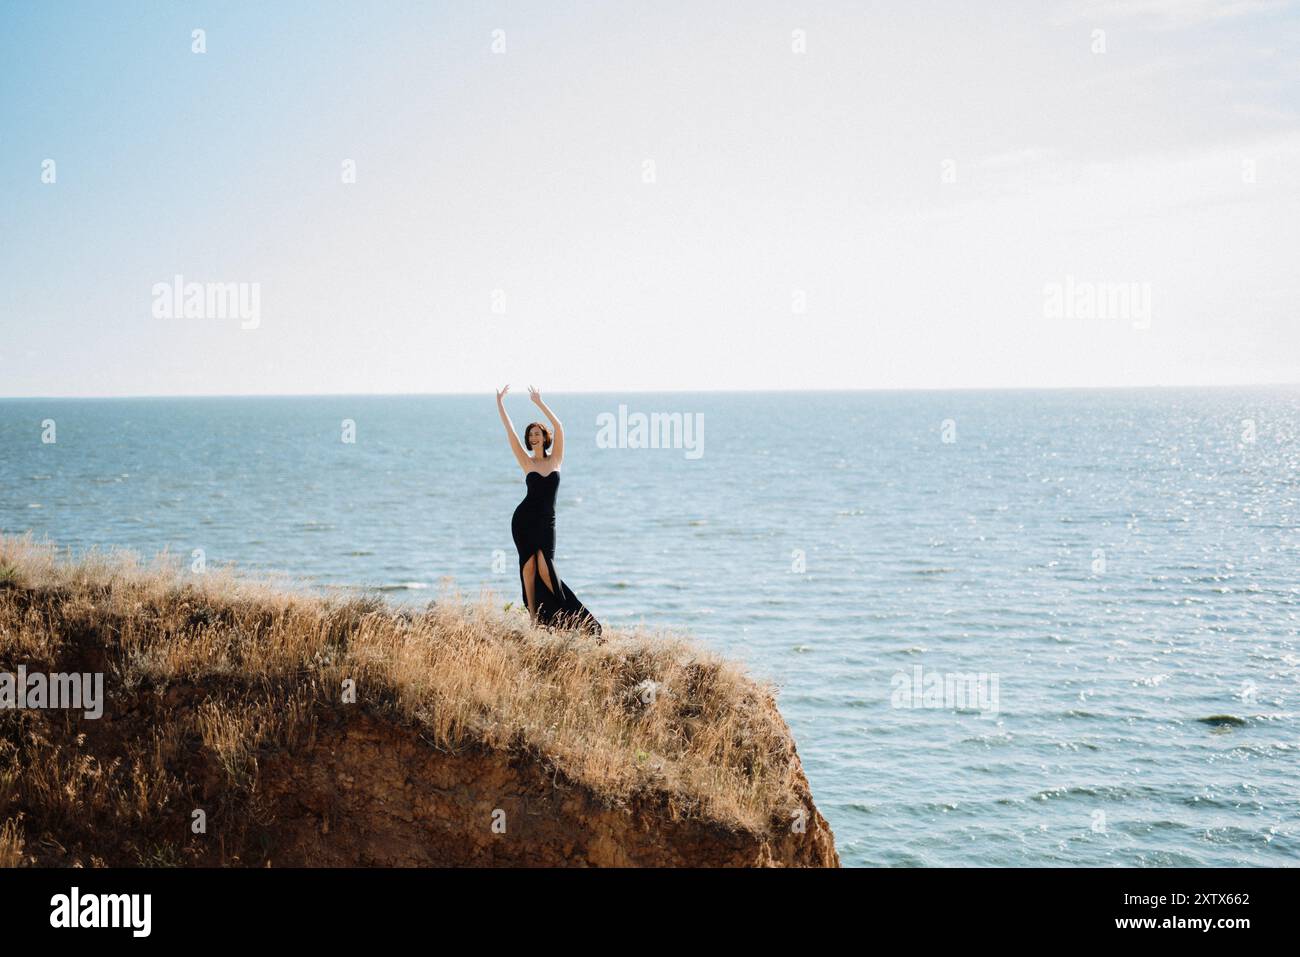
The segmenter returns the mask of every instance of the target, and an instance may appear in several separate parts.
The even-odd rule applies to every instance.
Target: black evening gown
[[[544,477],[536,472],[527,472],[525,478],[527,494],[514,511],[511,525],[512,535],[518,554],[521,592],[525,609],[527,605],[527,593],[524,581],[524,564],[540,551],[547,562],[547,576],[552,583],[558,583],[559,593],[551,591],[543,580],[538,563],[534,562],[534,592],[539,623],[559,627],[575,627],[599,636],[602,627],[566,584],[556,578],[553,562],[555,547],[555,504],[559,481],[559,471],[554,471]]]

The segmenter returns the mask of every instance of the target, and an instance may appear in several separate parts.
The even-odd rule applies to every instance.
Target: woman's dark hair
[[[543,437],[543,456],[548,455],[552,445],[552,435],[549,429],[544,425],[538,422],[531,422],[525,427],[524,434],[524,445],[526,450],[531,451],[532,447],[529,436],[534,426],[538,427],[542,431]]]

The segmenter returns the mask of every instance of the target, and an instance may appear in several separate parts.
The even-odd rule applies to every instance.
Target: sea
[[[546,394],[564,424],[567,447],[558,496],[556,570],[605,627],[639,627],[687,635],[772,685],[845,866],[1296,866],[1300,856],[1300,387],[1202,389]],[[481,395],[30,399],[0,399],[0,530],[73,550],[128,548],[147,558],[166,551],[189,568],[227,567],[328,594],[378,594],[395,603],[423,606],[449,588],[518,604],[521,593],[509,519],[526,488],[488,390]],[[517,430],[543,416],[513,392],[506,403]]]

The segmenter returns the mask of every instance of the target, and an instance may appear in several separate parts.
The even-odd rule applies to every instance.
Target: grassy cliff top
[[[488,594],[470,602],[452,591],[423,610],[401,610],[369,597],[343,600],[270,587],[224,571],[193,575],[165,557],[146,564],[128,552],[90,553],[75,558],[26,539],[0,537],[0,670],[103,671],[106,720],[113,720],[114,703],[179,686],[205,689],[190,743],[214,752],[234,783],[249,783],[260,747],[292,737],[319,711],[355,708],[397,720],[442,752],[475,746],[534,756],[613,806],[648,795],[680,814],[755,833],[785,826],[796,809],[810,803],[791,734],[776,707],[772,688],[748,677],[741,668],[677,636],[609,628],[602,644],[580,634],[532,628],[523,609],[504,609]],[[41,736],[21,711],[0,710],[0,826],[22,807],[29,836],[43,826],[85,815],[130,824],[177,790],[163,751],[181,746],[167,728],[158,728],[151,744],[133,744],[114,771]],[[84,731],[97,722],[69,712]]]

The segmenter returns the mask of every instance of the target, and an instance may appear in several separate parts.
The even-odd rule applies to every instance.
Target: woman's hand
[[[530,385],[529,390],[531,400],[539,407],[543,407],[543,405],[540,392]]]
[[[509,386],[508,384],[505,386],[496,393],[499,404],[503,399],[504,395],[508,392]]]

